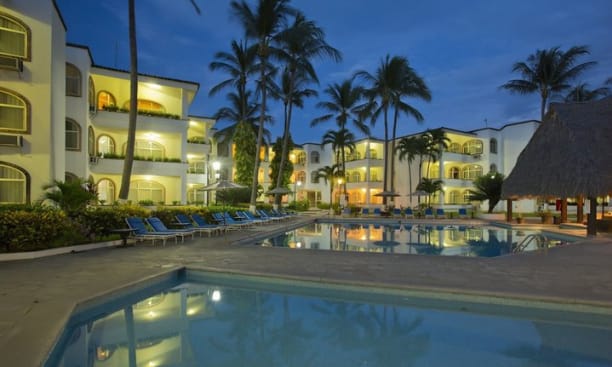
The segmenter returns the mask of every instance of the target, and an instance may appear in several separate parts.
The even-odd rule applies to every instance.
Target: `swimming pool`
[[[322,250],[435,255],[493,257],[523,251],[531,251],[541,248],[543,238],[541,232],[534,230],[520,230],[491,226],[482,226],[419,224],[396,223],[390,224],[358,223],[334,223],[317,222],[256,242],[262,246],[285,247],[299,249],[317,249]],[[571,239],[546,234],[545,239],[547,248],[571,241]]]
[[[586,312],[554,307],[549,309],[540,304],[525,307],[525,302],[481,303],[455,295],[438,296],[400,291],[338,286],[237,276],[214,275],[190,272],[181,281],[164,289],[141,292],[100,304],[75,316],[62,341],[46,366],[325,366],[525,366],[608,366],[612,364],[612,320],[610,310]]]

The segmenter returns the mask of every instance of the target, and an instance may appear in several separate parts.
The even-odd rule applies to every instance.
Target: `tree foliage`
[[[279,137],[276,141],[272,148],[274,156],[270,163],[270,178],[274,184],[269,188],[271,189],[276,188],[276,179],[278,176],[278,172],[282,156],[283,148],[283,139]],[[290,135],[289,138],[289,149],[287,149],[285,158],[286,162],[284,166],[280,188],[281,187],[287,188],[290,183],[290,178],[294,170],[293,163],[288,159],[289,153],[293,147],[294,143]]]
[[[94,184],[80,180],[75,180],[63,182],[55,180],[54,182],[43,187],[46,191],[44,195],[44,199],[52,201],[70,217],[74,217],[85,210],[88,204],[94,203],[97,199],[97,195]]]
[[[500,200],[502,187],[504,177],[501,173],[491,172],[486,175],[480,176],[474,180],[474,185],[477,190],[469,190],[470,194],[470,200],[481,201],[488,200],[489,202],[488,213],[492,213],[494,208]]]
[[[255,165],[256,149],[256,136],[251,125],[246,122],[241,122],[237,124],[234,134],[233,141],[236,147],[234,157],[235,171],[236,171],[234,179],[236,183],[244,185],[250,185],[252,182],[253,169]]]

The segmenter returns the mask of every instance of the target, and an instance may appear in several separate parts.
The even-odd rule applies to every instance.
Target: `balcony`
[[[211,152],[211,145],[206,143],[195,143],[187,141],[187,154],[202,155],[210,154]]]
[[[161,133],[184,133],[188,127],[189,121],[159,116],[138,115],[138,126],[139,130],[152,130]],[[98,111],[92,119],[93,124],[97,127],[102,128],[124,130],[128,130],[129,120],[129,114],[122,112]]]
[[[482,159],[482,154],[468,154],[451,152],[445,151],[442,156],[442,160],[446,162],[474,163]]]
[[[360,167],[364,167],[369,165],[371,167],[383,167],[384,165],[384,160],[380,159],[360,159],[358,160],[348,161],[346,162],[346,166],[347,170],[350,169],[355,169]]]
[[[473,187],[473,182],[470,180],[459,179],[445,178],[443,181],[444,186],[451,187],[456,187],[469,188]]]
[[[182,176],[188,169],[188,163],[176,162],[144,161],[135,160],[133,163],[132,174],[135,175],[152,175],[175,176]],[[90,168],[93,173],[102,174],[122,174],[124,162],[124,159],[111,159],[98,157],[95,163],[91,161]]]

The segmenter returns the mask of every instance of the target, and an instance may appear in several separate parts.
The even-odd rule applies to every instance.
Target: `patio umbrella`
[[[235,183],[228,180],[219,180],[219,181],[212,184],[206,186],[202,188],[198,189],[198,191],[218,191],[230,189],[241,188],[245,188],[246,186]]]
[[[378,193],[373,195],[373,196],[386,197],[395,197],[400,196],[400,194],[396,192],[387,191],[383,191]]]
[[[293,192],[289,189],[284,187],[277,187],[273,189],[266,192],[266,195],[275,195],[279,194],[280,195],[284,195],[292,193]]]

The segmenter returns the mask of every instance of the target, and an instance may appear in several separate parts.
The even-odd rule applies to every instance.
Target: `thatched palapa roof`
[[[606,196],[612,194],[612,96],[598,101],[575,103],[552,103],[544,121],[538,128],[525,148],[518,157],[515,167],[504,182],[502,189],[502,198],[507,199],[538,196],[568,198],[584,195],[586,197]]]

